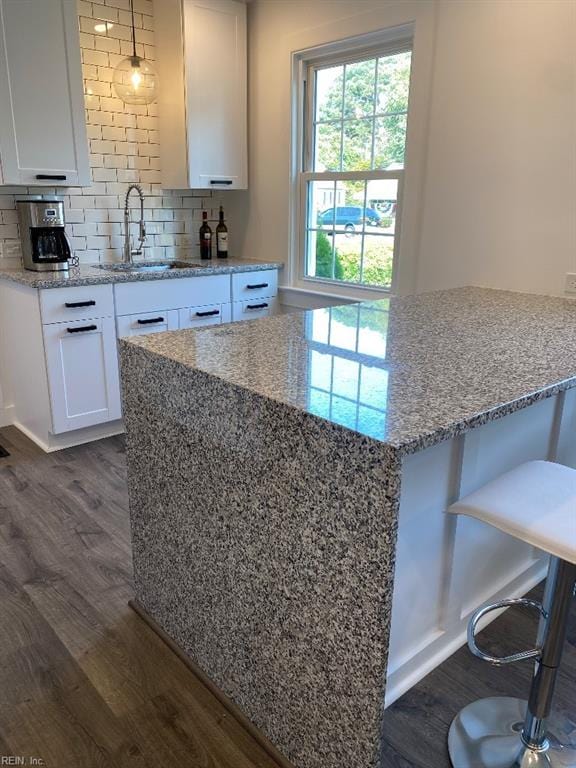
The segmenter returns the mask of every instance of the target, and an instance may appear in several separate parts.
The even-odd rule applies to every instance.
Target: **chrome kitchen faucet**
[[[142,254],[142,248],[146,240],[146,228],[144,220],[144,197],[142,189],[139,184],[131,184],[128,188],[125,199],[124,216],[125,235],[124,250],[124,255],[123,262],[130,264],[133,262],[133,256],[138,256]],[[130,231],[130,219],[129,198],[132,190],[137,190],[140,200],[139,243],[137,249],[132,249]]]

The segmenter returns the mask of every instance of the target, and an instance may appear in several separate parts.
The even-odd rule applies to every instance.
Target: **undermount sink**
[[[184,261],[173,261],[169,262],[130,263],[99,264],[95,266],[99,268],[108,271],[121,272],[137,273],[162,272],[177,269],[202,268],[202,265],[192,263]]]

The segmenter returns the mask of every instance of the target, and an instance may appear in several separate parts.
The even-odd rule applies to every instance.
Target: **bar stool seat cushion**
[[[532,461],[523,464],[497,478],[455,503],[448,509],[449,513],[466,515],[488,523],[504,532],[539,548],[560,559],[576,564],[576,470],[560,464],[544,461]]]

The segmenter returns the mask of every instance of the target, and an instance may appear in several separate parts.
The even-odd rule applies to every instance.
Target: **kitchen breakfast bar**
[[[548,459],[576,467],[576,301],[476,288],[460,289],[288,314],[243,323],[124,339],[120,344],[124,415],[126,426],[136,605],[278,749],[296,768],[378,768],[387,707],[464,643],[469,615],[485,601],[524,594],[545,576],[546,560],[538,550],[476,521],[444,514],[449,504],[518,464],[533,459]]]

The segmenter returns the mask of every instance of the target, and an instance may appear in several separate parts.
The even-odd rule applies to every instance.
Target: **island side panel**
[[[399,488],[399,459],[387,446],[131,346],[122,343],[122,372],[127,441],[136,596],[146,611],[298,768],[372,768],[378,766],[391,606]]]
[[[457,500],[524,462],[536,460],[566,461],[575,441],[576,389],[540,401],[403,459],[401,493],[386,703],[391,704],[466,642],[468,621],[473,611],[482,605],[503,599],[523,596],[546,576],[547,559],[541,551],[480,521],[446,514],[446,509]],[[483,626],[498,616],[495,612],[488,617]]]

